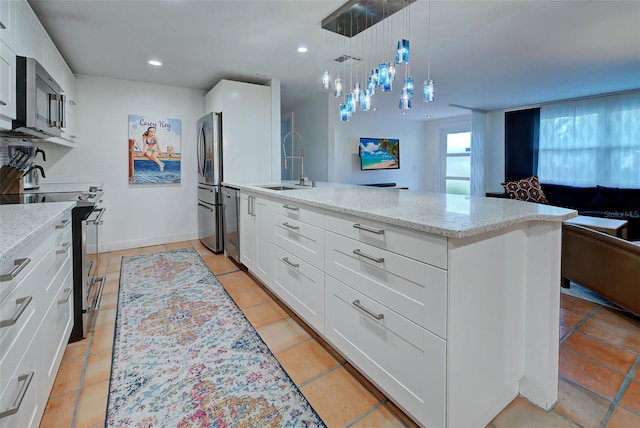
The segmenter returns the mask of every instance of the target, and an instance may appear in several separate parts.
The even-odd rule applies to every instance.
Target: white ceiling
[[[347,83],[351,76],[364,76],[366,64],[370,72],[377,62],[393,60],[395,43],[409,28],[403,25],[403,11],[351,39],[323,30],[319,23],[345,1],[277,0],[190,1],[173,0],[119,1],[113,0],[28,0],[74,73],[85,74],[207,90],[223,77],[260,83],[274,77],[281,80],[283,113],[301,101],[322,92],[320,78],[323,70],[339,71]],[[416,82],[413,108],[406,117],[418,119],[454,116],[466,112],[455,105],[484,110],[507,108],[640,88],[640,1],[521,0],[497,1],[420,0],[409,6],[411,53],[410,74]],[[392,93],[376,93],[373,101],[379,112],[397,115],[401,84],[397,79]],[[427,56],[431,57],[431,77],[436,83],[436,102],[424,104],[421,95],[422,82],[427,78]],[[331,61],[343,54],[364,58],[359,67],[343,69]],[[151,58],[163,60],[163,67],[155,68],[146,63]],[[295,51],[301,43],[310,49],[305,55]],[[398,66],[398,76],[404,77],[404,66]],[[429,38],[429,5],[431,10],[431,29]]]

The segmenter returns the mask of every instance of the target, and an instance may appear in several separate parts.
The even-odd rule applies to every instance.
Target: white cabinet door
[[[5,43],[11,50],[14,50],[15,42],[15,1],[2,0],[0,3],[0,41]]]
[[[251,271],[255,270],[256,246],[256,226],[257,228],[255,212],[255,196],[241,191],[240,208],[240,261]]]
[[[47,36],[32,10],[26,1],[14,2],[16,7],[15,16],[15,27],[16,31],[15,50],[16,55],[35,58],[42,65],[47,69],[47,50],[48,44]]]
[[[270,200],[262,197],[255,197],[256,232],[256,248],[255,271],[256,276],[266,285],[270,285],[270,276],[272,260],[272,256],[270,250],[270,246],[273,233],[273,222],[271,217]]]
[[[0,41],[0,115],[8,119],[16,119],[16,106],[15,102],[16,98],[16,89],[15,54],[6,44]]]

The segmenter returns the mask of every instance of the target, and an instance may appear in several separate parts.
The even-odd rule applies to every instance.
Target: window
[[[541,107],[540,120],[540,138],[538,158],[538,175],[541,182],[585,187],[602,186],[630,188],[640,188],[640,91],[626,94],[608,96],[551,105]]]
[[[470,195],[471,159],[471,133],[468,129],[460,128],[452,128],[442,130],[442,141],[443,151],[447,155],[444,157],[443,174],[441,181],[441,192],[450,193],[466,195]]]

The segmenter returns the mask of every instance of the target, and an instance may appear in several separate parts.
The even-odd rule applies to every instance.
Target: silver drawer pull
[[[384,234],[384,230],[382,229],[375,229],[368,226],[366,226],[359,224],[354,224],[353,227],[359,229],[373,233],[378,234]]]
[[[377,314],[369,309],[363,306],[360,302],[360,300],[354,300],[352,303],[354,306],[364,312],[377,320],[380,320],[384,318],[384,314],[380,313],[381,314]]]
[[[65,242],[62,246],[62,248],[61,249],[56,251],[56,254],[64,254],[70,248],[71,244],[70,242]]]
[[[9,281],[13,280],[20,272],[22,270],[31,262],[31,258],[25,258],[21,259],[14,260],[14,264],[17,265],[9,274],[0,275],[0,282]]]
[[[18,382],[24,382],[20,389],[12,407],[6,410],[0,412],[0,419],[10,416],[18,412],[25,395],[34,376],[36,372],[30,372],[32,373],[22,375],[18,377]]]
[[[299,264],[295,264],[290,261],[289,261],[287,257],[285,257],[281,260],[290,266],[294,268],[299,268]]]
[[[283,205],[283,208],[294,211],[299,211],[299,208],[294,206],[286,205],[287,204]]]
[[[198,206],[202,207],[209,210],[209,211],[213,212],[214,210],[211,208],[207,206],[200,203],[198,203]]]
[[[61,224],[56,225],[55,228],[58,229],[63,229],[69,222],[69,220],[67,219],[63,220],[62,220]]]
[[[353,249],[353,253],[357,255],[373,261],[378,263],[382,263],[384,262],[384,258],[380,257],[380,258],[372,256],[366,254],[361,252],[359,249],[355,249],[354,251]]]
[[[282,225],[286,227],[294,230],[298,230],[299,228],[299,226],[295,226],[291,225],[286,222],[282,223]]]
[[[0,321],[0,328],[8,327],[14,325],[18,320],[29,304],[32,300],[32,295],[24,298],[16,299],[16,304],[20,305],[17,309],[13,316],[9,319],[4,320]]]
[[[72,288],[68,288],[64,290],[65,292],[65,297],[57,302],[58,304],[62,304],[67,303],[72,293]]]

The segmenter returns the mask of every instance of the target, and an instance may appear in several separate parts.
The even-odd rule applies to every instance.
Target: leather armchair
[[[561,269],[563,280],[570,280],[592,290],[635,315],[640,316],[640,245],[603,233],[577,225],[563,224]]]

